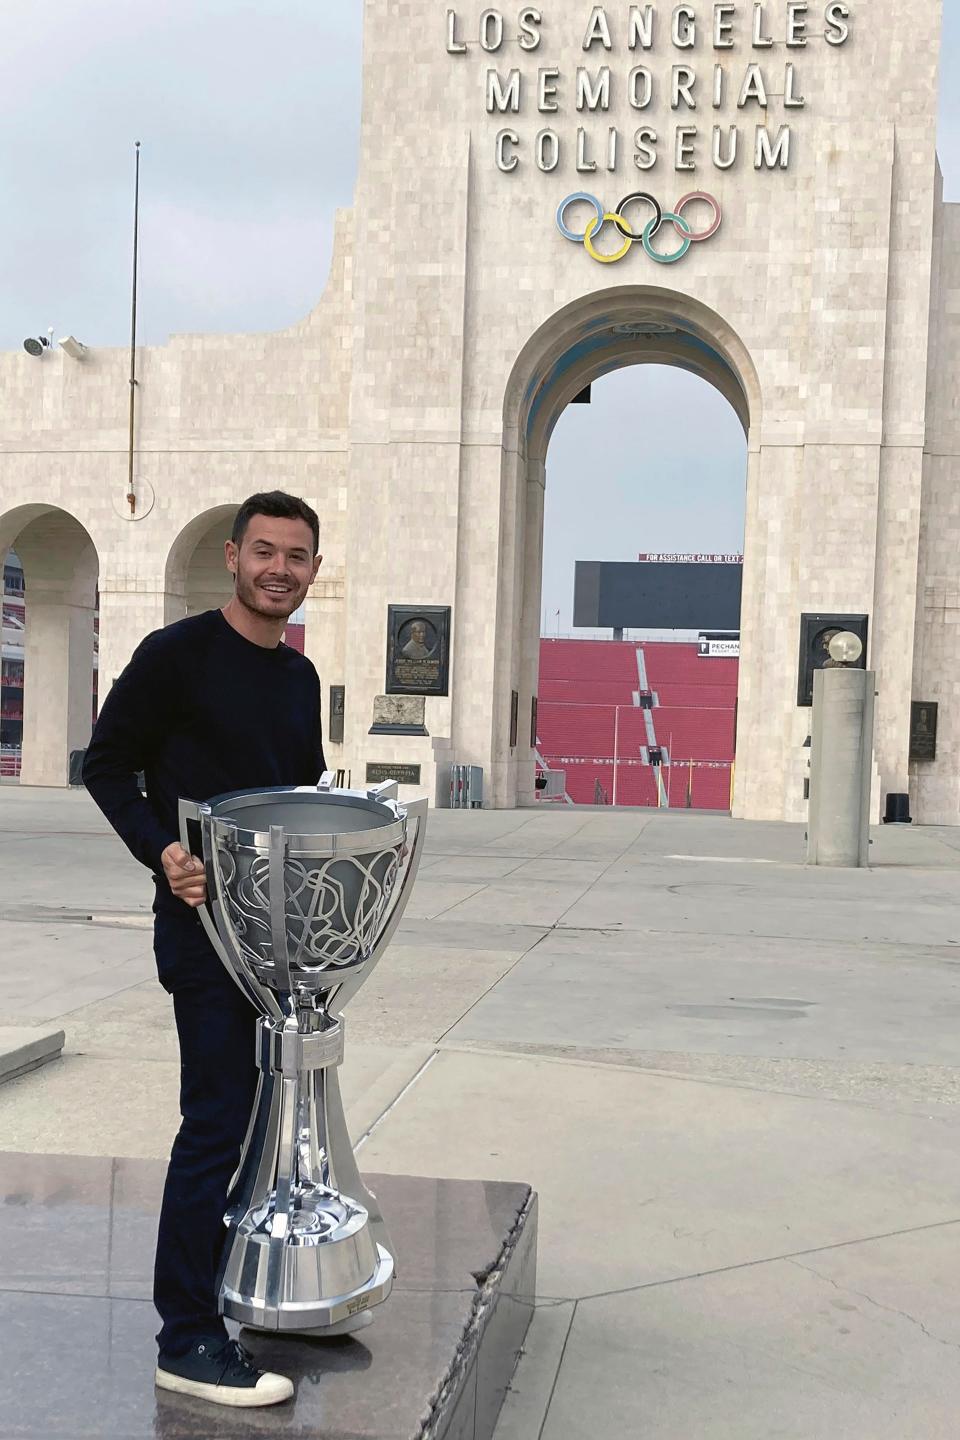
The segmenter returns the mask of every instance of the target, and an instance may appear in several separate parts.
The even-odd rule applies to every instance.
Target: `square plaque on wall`
[[[801,617],[797,705],[807,707],[812,706],[813,694],[813,674],[816,669],[833,668],[834,664],[829,654],[829,642],[840,631],[849,631],[858,636],[863,644],[863,653],[854,668],[866,669],[867,659],[868,615],[862,614],[821,613],[803,613]]]
[[[446,696],[449,692],[449,648],[451,607],[390,605],[388,611],[387,657],[385,694],[410,694],[430,696]]]
[[[329,689],[329,713],[328,738],[331,743],[343,744],[344,735],[345,695],[345,685],[331,685]]]
[[[938,702],[920,701],[911,703],[909,760],[935,760],[937,748]]]

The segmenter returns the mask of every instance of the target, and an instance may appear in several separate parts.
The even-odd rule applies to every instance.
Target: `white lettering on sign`
[[[588,175],[596,170],[651,169],[665,159],[679,172],[711,167],[727,171],[739,163],[770,171],[789,169],[795,150],[792,125],[768,115],[772,102],[792,113],[809,107],[799,52],[820,41],[837,48],[848,44],[854,31],[854,0],[689,0],[668,6],[651,3],[585,6],[579,26],[568,38],[550,33],[549,16],[538,6],[445,10],[445,49],[450,56],[479,60],[485,107],[489,116],[556,114],[567,119],[546,131],[518,120],[515,129],[492,131],[495,165],[504,173],[536,168],[547,174],[562,166]],[[638,112],[660,103],[680,115],[664,133],[649,125],[624,130],[596,123],[604,113],[625,105]],[[585,60],[571,73],[535,64],[544,39],[577,45]],[[682,111],[727,111],[712,126],[682,123]],[[738,117],[752,120],[741,139]]]
[[[681,563],[702,564],[706,563],[719,564],[731,564],[742,565],[744,557],[742,553],[664,553],[639,553],[638,558],[639,562],[674,564]]]

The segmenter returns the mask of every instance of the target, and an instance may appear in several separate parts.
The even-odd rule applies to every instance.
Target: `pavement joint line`
[[[587,893],[604,878],[608,871],[626,855],[631,847],[629,845],[607,863],[595,878],[582,887],[579,894],[574,895],[567,907],[547,929],[546,934],[563,928],[563,920]]]
[[[577,1312],[579,1301],[574,1299],[569,1321],[555,1372],[541,1423],[538,1432],[537,1440],[543,1440],[546,1427],[569,1342]]]
[[[439,1046],[451,1032],[458,1025],[504,980],[508,978],[513,972],[546,938],[550,931],[542,934],[523,952],[514,960],[512,964],[479,995],[441,1034],[434,1043]]]
[[[730,931],[681,929],[594,927],[562,924],[558,922],[551,928],[563,933],[606,934],[616,936],[644,936],[683,937],[696,936],[713,939],[740,940],[744,939],[781,941],[810,946],[844,946],[859,949],[866,945],[873,947],[892,947],[902,950],[938,950],[955,946],[960,962],[960,941],[949,942],[878,939],[863,937],[858,939],[818,935],[797,935],[762,932],[752,930]],[[931,957],[955,963],[946,956]]]
[[[439,1051],[434,1049],[430,1056],[423,1062],[411,1078],[398,1093],[391,1102],[375,1119],[355,1143],[353,1147],[354,1155],[362,1148],[380,1126],[419,1081],[428,1069],[437,1058]]]
[[[64,1299],[79,1299],[113,1301],[129,1301],[133,1303],[154,1304],[150,1296],[139,1296],[110,1293],[106,1294],[85,1291],[40,1289],[0,1285],[0,1295],[35,1296]],[[394,1292],[411,1294],[476,1295],[477,1284],[462,1286],[404,1285],[394,1284]],[[552,1301],[548,1304],[576,1303],[572,1301]],[[69,1158],[84,1158],[77,1155]],[[535,1296],[535,1305],[540,1304]],[[138,1161],[143,1157],[132,1157]],[[541,1308],[549,1308],[546,1303]],[[130,1157],[112,1157],[118,1159]]]
[[[760,1095],[778,1095],[784,1098],[816,1103],[855,1106],[886,1115],[956,1127],[954,1114],[920,1115],[916,1110],[903,1110],[860,1096],[849,1097],[783,1089],[775,1086],[765,1087],[722,1076],[697,1075],[645,1065],[631,1064],[625,1061],[593,1059],[521,1049],[490,1047],[478,1042],[465,1041],[443,1044],[446,1035],[460,1022],[456,1021],[435,1043],[443,1046],[443,1053],[538,1061],[664,1079],[725,1089],[734,1089]],[[752,1060],[758,1057],[719,1054],[713,1057],[712,1052],[690,1052],[707,1059],[728,1060]],[[784,1063],[818,1063],[801,1057],[789,1057]]]
[[[960,1216],[952,1219],[870,1235],[782,1254],[769,1256],[705,1270],[600,1292],[588,1293],[577,1298],[577,1304],[633,1294],[645,1291],[784,1262],[796,1262],[803,1258],[907,1236],[960,1226]]]
[[[430,923],[434,920],[443,918],[460,905],[467,902],[482,891],[487,888],[488,882],[479,881],[475,882],[471,881],[463,882],[450,881],[449,883],[459,883],[474,884],[475,888],[468,895],[460,897],[442,910],[436,912],[424,923]]]
[[[960,1350],[960,1343],[946,1339],[931,1332],[919,1318],[895,1307],[886,1305],[863,1292],[842,1283],[829,1276],[823,1274],[812,1267],[801,1264],[799,1260],[790,1260],[789,1263],[802,1270],[831,1285],[839,1292],[854,1295],[880,1310],[897,1316],[917,1326],[927,1338],[946,1347]]]
[[[145,984],[153,984],[157,983],[153,977],[140,977],[138,980],[114,990],[109,991],[101,995],[92,996],[71,1009],[58,1012],[48,1016],[32,1017],[35,1024],[39,1025],[61,1020],[93,1005],[101,1003],[105,1000],[112,999],[117,995],[124,994]],[[10,1013],[17,1014],[22,1013],[16,1010]]]
[[[914,958],[921,960],[926,953],[930,959],[949,964],[960,964],[960,941],[918,941],[907,939],[852,938],[745,931],[718,931],[714,929],[668,929],[645,927],[592,926],[583,924],[565,924],[563,916],[549,925],[521,922],[499,927],[495,922],[483,922],[489,929],[508,928],[514,931],[540,931],[540,939],[550,934],[622,937],[665,937],[696,937],[714,939],[772,941],[803,944],[808,947],[845,947],[859,950],[866,944],[873,951],[917,952]],[[31,907],[30,911],[0,910],[0,921],[17,924],[90,925],[116,929],[146,929],[139,921],[140,914],[149,919],[147,912],[130,912],[131,918],[137,917],[137,923],[123,925],[118,920],[98,918],[84,911],[46,911],[35,913],[43,907]],[[402,942],[404,934],[428,928],[433,921],[412,919],[401,922],[397,937]],[[956,956],[940,953],[955,949]]]

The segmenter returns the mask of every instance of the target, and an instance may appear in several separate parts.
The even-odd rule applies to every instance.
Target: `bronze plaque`
[[[331,685],[329,691],[329,714],[328,739],[333,743],[342,743],[344,736],[345,690],[344,685]]]
[[[388,763],[368,762],[366,766],[366,784],[375,785],[391,780],[403,785],[421,785],[421,768],[420,764]]]
[[[914,760],[934,760],[936,756],[936,747],[938,716],[938,702],[912,702],[911,707],[910,738],[909,759]]]
[[[449,648],[451,607],[389,605],[388,612],[387,665],[385,690],[387,694],[413,694],[445,697],[449,692]]]
[[[839,631],[850,631],[859,637],[863,645],[863,654],[852,668],[867,669],[868,616],[863,614],[815,613],[803,613],[801,618],[797,705],[805,707],[813,706],[813,674],[816,669],[837,668],[829,653],[829,643]]]
[[[511,695],[510,728],[509,739],[510,748],[515,748],[518,741],[519,707],[519,693],[512,690]]]

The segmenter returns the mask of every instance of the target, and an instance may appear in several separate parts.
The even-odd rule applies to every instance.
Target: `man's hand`
[[[172,842],[162,853],[161,858],[164,872],[172,893],[192,908],[196,908],[203,904],[206,898],[206,889],[204,865],[200,859],[189,854],[179,842]]]

